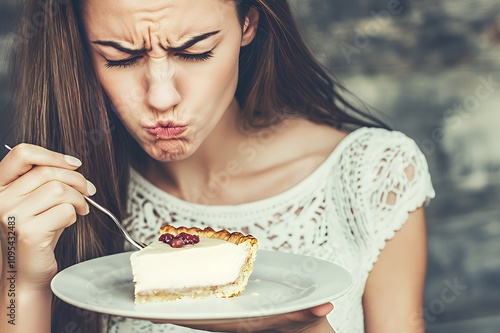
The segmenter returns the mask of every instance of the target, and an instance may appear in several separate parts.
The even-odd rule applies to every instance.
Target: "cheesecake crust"
[[[165,224],[160,229],[160,235],[165,233],[169,233],[175,236],[183,232],[190,234],[198,235],[199,237],[217,239],[227,241],[233,243],[237,245],[242,243],[247,242],[252,246],[259,244],[257,240],[253,235],[245,235],[239,232],[234,232],[230,233],[229,231],[225,230],[216,231],[209,227],[202,229],[195,227],[176,227],[171,225]]]

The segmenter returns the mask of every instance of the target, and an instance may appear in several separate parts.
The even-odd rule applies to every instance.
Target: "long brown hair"
[[[140,151],[112,110],[95,74],[81,18],[80,8],[82,0],[27,0],[21,22],[36,22],[30,26],[20,26],[13,59],[13,110],[16,120],[14,125],[18,141],[40,145],[52,150],[77,156],[83,160],[83,165],[79,171],[94,183],[99,191],[94,198],[122,218],[125,217],[129,165],[133,162],[134,152]],[[301,116],[316,122],[340,128],[345,125],[385,127],[383,123],[368,114],[357,109],[346,101],[341,93],[343,89],[314,58],[304,43],[286,0],[225,0],[235,2],[241,24],[252,6],[260,13],[259,31],[254,41],[242,50],[240,57],[240,75],[236,96],[242,107],[242,117],[250,127],[266,127],[287,116]],[[61,236],[55,251],[59,269],[93,258],[123,251],[123,239],[107,219],[93,210],[88,216],[82,217]],[[100,316],[76,309],[55,298],[53,302],[52,331],[57,332],[75,326],[83,332],[100,332]]]
[[[23,16],[32,26],[20,25],[14,52],[13,65],[13,109],[15,113],[15,128],[18,141],[36,144],[52,150],[79,157],[84,162],[79,171],[94,183],[98,189],[95,199],[122,218],[125,211],[127,175],[128,168],[121,162],[128,160],[126,142],[120,134],[119,122],[113,119],[115,113],[109,112],[105,96],[93,71],[90,55],[82,40],[83,32],[77,18],[77,12],[71,2],[60,0],[26,1]],[[108,218],[92,210],[88,216],[82,217],[62,234],[55,251],[59,270],[81,261],[122,251],[123,240]],[[100,320],[91,320],[89,316],[98,319],[98,315],[79,311],[54,297],[53,302],[52,331],[57,332],[64,331],[69,325],[87,332],[99,332]]]
[[[389,128],[386,124],[367,112],[363,112],[346,100],[345,96],[351,95],[315,58],[304,42],[288,1],[256,0],[234,0],[237,4],[237,11],[241,24],[252,7],[259,11],[259,23],[258,32],[254,40],[249,46],[242,48],[240,56],[240,74],[236,95],[242,107],[242,117],[251,127],[265,127],[290,115],[304,117],[314,122],[340,128],[346,125]]]

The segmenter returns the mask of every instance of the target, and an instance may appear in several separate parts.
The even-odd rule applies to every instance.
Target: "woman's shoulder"
[[[396,164],[404,164],[411,161],[418,165],[418,169],[426,170],[427,166],[426,160],[415,141],[400,131],[371,127],[362,127],[349,132],[337,129],[330,126],[312,123],[305,120],[289,120],[280,134],[276,144],[268,151],[270,160],[279,165],[297,165],[304,173],[301,177],[312,172],[317,169],[328,170],[334,170],[335,177],[345,174],[355,176],[361,172],[366,177],[389,164],[394,168]]]
[[[417,155],[421,159],[425,159],[415,141],[400,131],[390,130],[382,128],[368,127],[359,128],[349,132],[322,125],[314,125],[303,129],[307,134],[308,139],[304,141],[302,154],[306,156],[311,155],[316,156],[318,160],[323,160],[325,164],[335,167],[341,165],[349,165],[349,172],[354,167],[373,166],[386,162],[393,157],[404,155]]]
[[[381,128],[364,127],[356,130],[346,135],[346,136],[339,146],[340,149],[343,150],[343,155],[349,156],[350,152],[352,157],[358,158],[361,156],[384,156],[401,153],[405,151],[412,153],[419,153],[420,151],[415,141],[402,132],[398,131]]]
[[[399,131],[373,127],[362,127],[351,131],[347,131],[339,129],[326,125],[312,123],[304,120],[290,121],[285,136],[286,145],[295,147],[295,152],[296,156],[317,156],[317,159],[334,159],[340,155],[344,158],[355,157],[393,151],[409,149],[414,150],[419,150],[414,140],[403,133]]]
[[[333,166],[342,171],[342,176],[355,190],[357,194],[378,207],[384,207],[388,204],[395,205],[397,201],[407,200],[413,205],[421,204],[423,200],[434,197],[434,191],[426,157],[422,152],[415,141],[401,132],[378,128],[361,128],[349,134],[339,146],[340,147],[338,163]]]
[[[418,171],[424,173],[428,173],[428,167],[426,158],[414,140],[402,132],[380,128],[374,128],[364,127],[356,130],[348,134],[338,145],[336,149],[332,154],[337,153],[340,164],[349,165],[349,170],[351,174],[355,173],[363,177],[370,177],[380,179],[384,175],[387,177],[391,177],[402,172],[409,172],[409,168],[413,168]]]

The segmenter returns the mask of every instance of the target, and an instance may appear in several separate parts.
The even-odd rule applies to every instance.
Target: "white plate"
[[[346,293],[353,285],[351,274],[345,269],[333,263],[311,257],[272,251],[259,250],[252,275],[244,292],[238,297],[222,299],[184,300],[162,303],[134,304],[134,286],[132,280],[132,273],[129,259],[132,252],[128,252],[94,259],[74,265],[58,273],[51,282],[51,287],[54,294],[64,301],[78,307],[97,312],[126,317],[151,320],[159,319],[179,324],[186,323],[218,323],[232,321],[238,318],[246,318],[276,315],[304,309],[332,301]]]

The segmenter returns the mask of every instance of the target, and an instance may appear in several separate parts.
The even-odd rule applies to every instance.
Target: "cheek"
[[[114,106],[121,119],[128,119],[132,113],[143,105],[144,95],[144,91],[141,86],[138,79],[132,71],[115,71],[104,68],[104,69],[97,71],[100,82]]]
[[[236,85],[238,76],[238,60],[239,54],[238,50],[230,50],[229,52],[225,53],[218,59],[219,65],[219,70],[214,73],[213,79],[213,83],[220,89],[222,93],[227,92],[234,95],[234,90],[236,89]]]
[[[231,50],[231,52],[223,51],[218,52],[213,59],[208,60],[207,64],[201,64],[185,72],[186,77],[190,78],[188,84],[181,84],[181,94],[185,102],[189,100],[195,100],[203,104],[204,108],[213,110],[226,109],[234,97],[238,79],[238,52]]]

